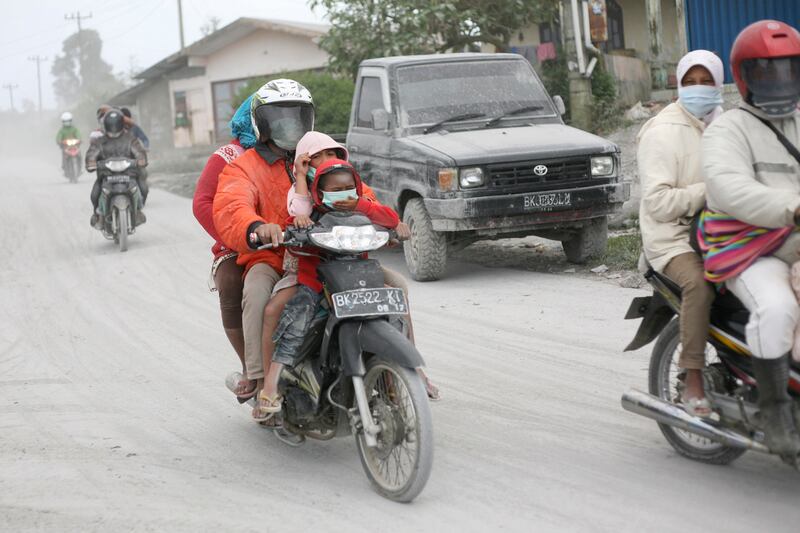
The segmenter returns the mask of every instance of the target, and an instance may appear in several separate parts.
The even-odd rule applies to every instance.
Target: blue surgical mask
[[[322,191],[323,197],[322,203],[331,209],[335,209],[334,204],[336,202],[358,197],[356,189],[351,189],[340,191]]]
[[[316,168],[312,167],[309,166],[307,173],[307,177],[309,184],[313,183],[316,173]]]
[[[693,85],[678,88],[679,101],[686,110],[699,119],[703,118],[723,103],[722,93],[720,88],[714,86],[700,85]]]

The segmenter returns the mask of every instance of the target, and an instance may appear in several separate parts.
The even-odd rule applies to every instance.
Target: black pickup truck
[[[347,139],[351,159],[366,182],[374,188],[382,202],[395,208],[412,230],[412,238],[404,244],[406,263],[413,278],[420,281],[440,279],[445,273],[447,253],[480,240],[535,235],[561,241],[568,260],[579,263],[604,252],[607,238],[607,216],[620,208],[629,195],[629,186],[620,177],[619,148],[611,142],[563,123],[564,104],[559,96],[550,97],[530,64],[521,55],[466,53],[369,59],[360,64]]]

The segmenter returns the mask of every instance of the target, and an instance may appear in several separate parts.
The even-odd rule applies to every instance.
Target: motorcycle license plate
[[[107,177],[106,180],[109,183],[128,183],[130,179],[130,176],[126,175],[114,175]]]
[[[361,289],[339,292],[331,295],[334,311],[337,318],[386,315],[403,315],[408,313],[406,298],[402,289],[394,288],[377,288],[373,289]]]
[[[524,197],[524,206],[525,210],[534,211],[548,211],[560,209],[572,206],[572,198],[570,192],[557,192],[555,193],[537,193],[529,194]]]

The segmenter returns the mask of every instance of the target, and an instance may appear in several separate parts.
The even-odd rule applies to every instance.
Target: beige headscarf
[[[712,52],[707,50],[695,50],[688,53],[681,58],[677,66],[676,73],[678,84],[678,89],[682,88],[682,81],[687,72],[694,66],[702,66],[708,70],[714,80],[716,88],[721,89],[724,81],[724,67],[720,58]],[[723,113],[723,107],[719,106],[702,119],[706,124],[710,124],[713,120]]]

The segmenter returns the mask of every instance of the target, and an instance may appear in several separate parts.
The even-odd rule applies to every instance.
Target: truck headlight
[[[591,158],[591,175],[594,177],[606,177],[611,176],[614,172],[614,156],[600,156]]]
[[[482,169],[478,167],[469,168],[461,169],[459,176],[459,181],[461,188],[466,189],[483,186],[485,182],[484,174]]]

